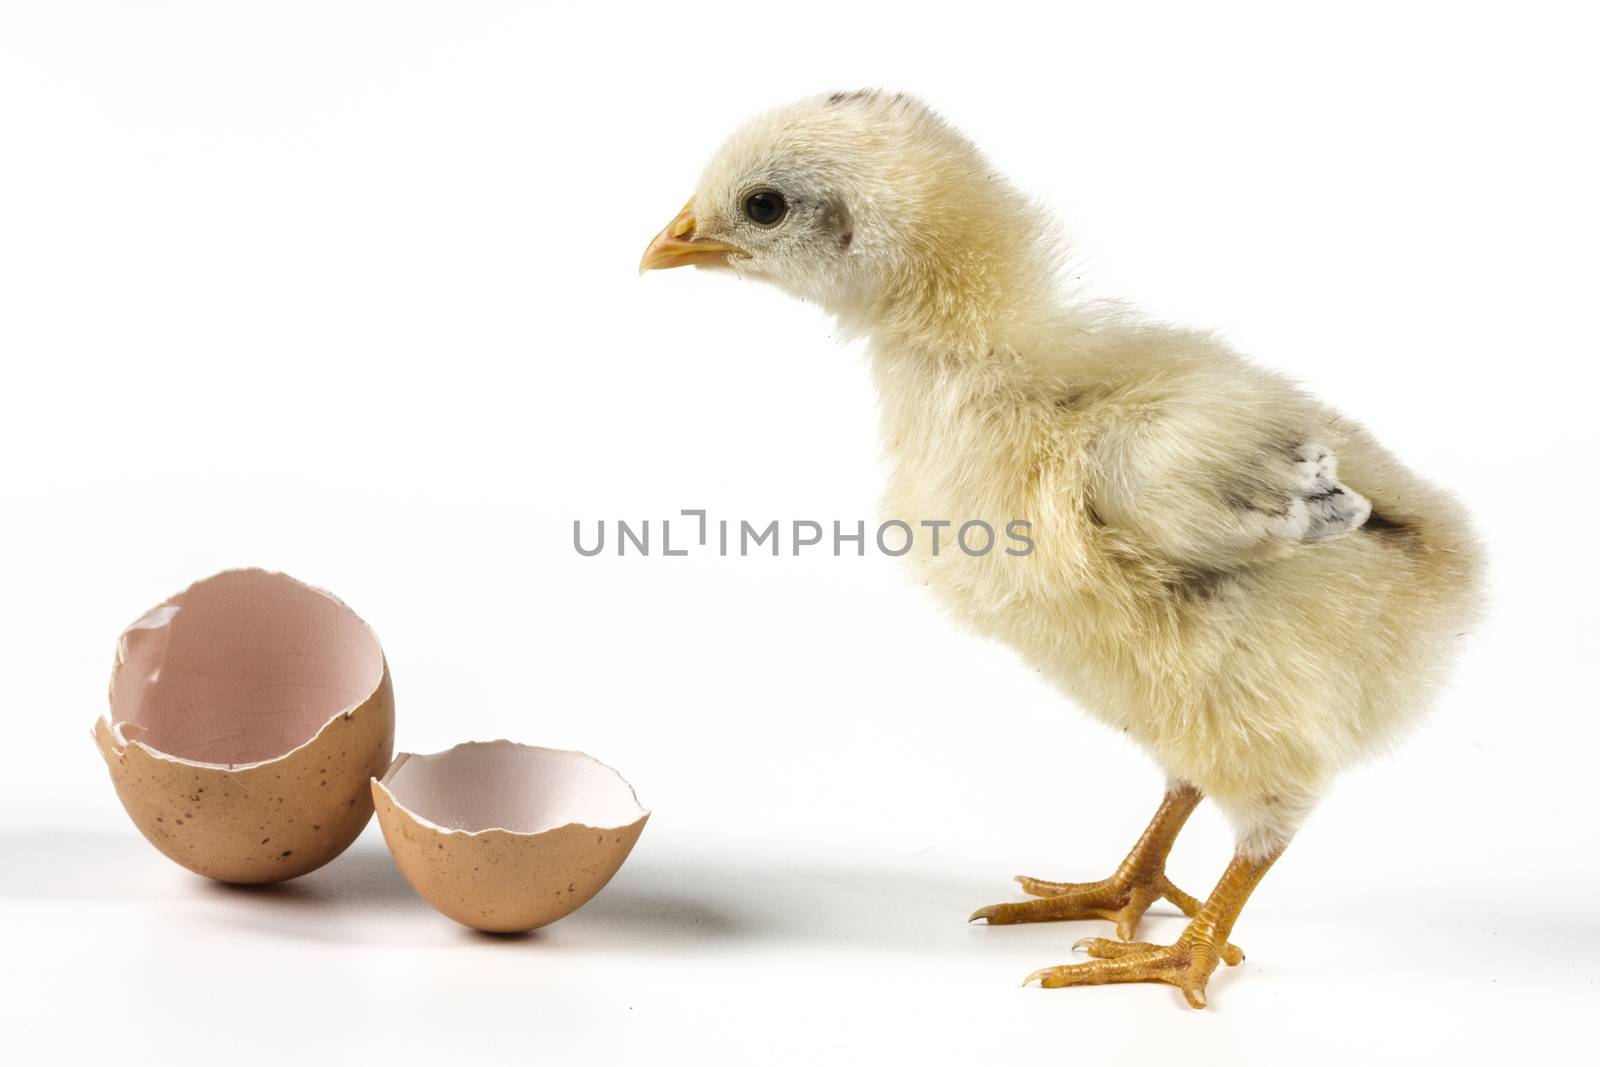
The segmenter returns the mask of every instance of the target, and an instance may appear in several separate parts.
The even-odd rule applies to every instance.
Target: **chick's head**
[[[911,301],[946,303],[992,298],[1014,282],[1017,266],[1034,261],[1041,222],[1029,204],[991,170],[975,146],[921,103],[902,94],[861,91],[812,97],[756,117],[734,133],[711,160],[685,209],[649,244],[640,271],[685,265],[716,266],[768,281],[843,317],[868,320],[888,307]]]

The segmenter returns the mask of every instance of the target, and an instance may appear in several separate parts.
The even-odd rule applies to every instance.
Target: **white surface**
[[[0,769],[0,1016],[7,1062],[244,1063],[387,1057],[386,1062],[1023,1062],[1147,1063],[1184,1048],[1196,1063],[1573,1062],[1589,1047],[1600,966],[1592,796],[1595,623],[1595,202],[1593,30],[1555,7],[1503,14],[1349,5],[1324,13],[1087,5],[877,13],[853,3],[540,14],[530,5],[95,5],[14,1],[0,8],[0,454],[5,454]],[[1204,1014],[1153,985],[1049,992],[1016,984],[1104,923],[966,928],[972,907],[1012,896],[1012,873],[1083,879],[1108,874],[1157,803],[1158,773],[996,648],[959,632],[887,558],[580,558],[571,547],[572,520],[664,518],[695,506],[732,520],[876,518],[875,405],[860,357],[834,347],[814,310],[704,272],[634,277],[642,244],[679,208],[707,154],[745,114],[803,93],[865,84],[910,88],[929,98],[1071,224],[1088,274],[1161,316],[1215,328],[1365,422],[1421,471],[1472,494],[1493,558],[1494,609],[1431,723],[1392,756],[1351,774],[1268,878],[1235,932],[1250,959],[1215,978]],[[279,568],[335,591],[376,628],[394,671],[401,748],[425,752],[496,736],[590,752],[625,774],[655,813],[631,861],[589,908],[531,939],[479,938],[429,911],[390,867],[375,827],[341,860],[277,891],[204,885],[147,847],[123,815],[88,738],[121,628],[194,578],[242,563]],[[1178,883],[1203,895],[1230,846],[1217,813],[1202,807],[1173,855]],[[1180,924],[1156,917],[1145,933],[1170,940]]]

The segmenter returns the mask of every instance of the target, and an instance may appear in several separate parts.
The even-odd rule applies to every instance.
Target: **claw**
[[[969,923],[982,919],[987,922],[993,919],[999,912],[999,905],[983,906],[974,911],[969,917],[967,921]]]
[[[1073,972],[1081,968],[1095,966],[1091,963],[1074,965],[1049,967],[1038,970],[1029,975],[1024,984],[1037,980],[1042,988],[1061,988],[1075,983],[1076,977]]]
[[[1042,968],[1031,973],[1022,981],[1022,986],[1026,987],[1033,982],[1037,980],[1043,985],[1046,977],[1058,968]]]

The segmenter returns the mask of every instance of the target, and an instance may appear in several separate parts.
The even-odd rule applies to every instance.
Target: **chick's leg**
[[[1177,941],[1169,946],[1086,937],[1073,945],[1098,958],[1086,963],[1046,968],[1029,975],[1024,984],[1037,980],[1046,988],[1128,982],[1163,982],[1180,987],[1191,1007],[1204,1008],[1206,983],[1225,954],[1228,936],[1244,904],[1278,854],[1257,860],[1237,853],[1212,893]]]
[[[1177,888],[1165,875],[1165,864],[1176,837],[1202,796],[1193,786],[1179,785],[1169,790],[1147,828],[1111,877],[1100,881],[1084,883],[1059,883],[1023,876],[1017,878],[1024,891],[1038,899],[1023,902],[992,905],[976,910],[969,920],[985,919],[990,925],[1077,919],[1102,918],[1115,922],[1119,938],[1131,940],[1144,913],[1157,900],[1165,897],[1191,918],[1200,911],[1200,902]],[[1226,947],[1226,959],[1231,965],[1242,961],[1244,955],[1232,945]]]

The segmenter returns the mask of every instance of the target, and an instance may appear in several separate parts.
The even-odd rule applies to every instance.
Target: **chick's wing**
[[[1255,405],[1219,404],[1198,407],[1169,405],[1114,424],[1101,439],[1089,496],[1095,516],[1135,549],[1172,562],[1222,569],[1347,536],[1366,522],[1373,507],[1367,498],[1339,480],[1337,458],[1320,440],[1324,428],[1313,414],[1296,408],[1274,411]]]

